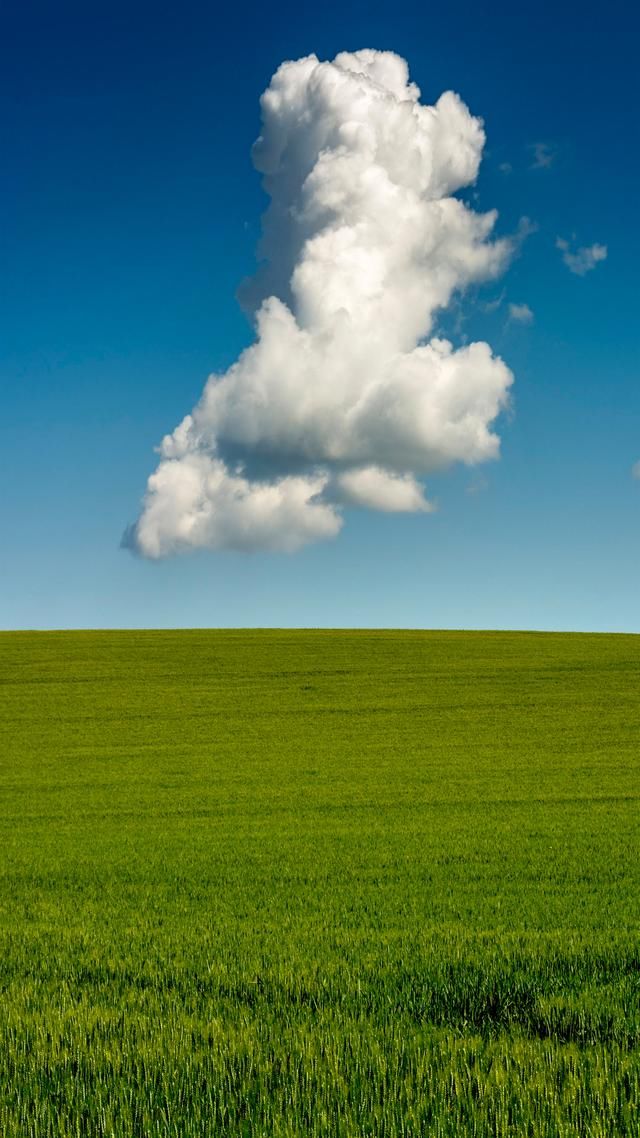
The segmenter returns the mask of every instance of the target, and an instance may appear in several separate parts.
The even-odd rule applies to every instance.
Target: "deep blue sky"
[[[429,4],[215,5],[185,0],[173,7],[142,3],[40,3],[6,5],[0,27],[1,144],[0,449],[0,627],[253,626],[364,626],[549,628],[640,631],[640,482],[630,475],[640,455],[640,372],[637,267],[640,260],[637,48],[640,18],[629,4]],[[499,208],[501,233],[527,214],[539,226],[499,286],[485,288],[479,301],[506,294],[493,313],[468,303],[465,333],[488,340],[515,372],[514,417],[502,424],[502,459],[471,472],[462,468],[427,481],[440,507],[437,515],[394,516],[354,511],[338,540],[291,556],[204,553],[150,564],[118,548],[122,530],[135,518],[158,441],[193,405],[209,372],[228,366],[253,334],[234,297],[239,282],[254,270],[260,214],[266,203],[249,154],[259,126],[258,98],[280,61],[314,52],[324,59],[365,45],[403,54],[427,101],[452,87],[485,122],[488,140],[478,188],[480,208]],[[606,244],[608,258],[583,278],[568,272],[554,241],[574,234],[578,245]],[[507,302],[528,303],[536,317],[529,327],[506,322]],[[534,144],[544,142],[555,154],[550,167],[533,169]]]

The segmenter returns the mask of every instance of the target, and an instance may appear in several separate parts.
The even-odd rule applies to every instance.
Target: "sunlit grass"
[[[397,1136],[573,1138],[638,1138],[640,1083],[640,640],[636,637],[457,633],[168,632],[146,633],[4,634],[0,639],[0,1134],[4,1138],[194,1138],[198,1136]]]

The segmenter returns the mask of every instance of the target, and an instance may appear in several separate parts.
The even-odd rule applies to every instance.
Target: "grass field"
[[[2,634],[0,640],[0,1130],[1,1138],[192,1138],[206,1136],[437,1138],[638,1138],[640,1131],[640,636],[371,632],[193,632]]]

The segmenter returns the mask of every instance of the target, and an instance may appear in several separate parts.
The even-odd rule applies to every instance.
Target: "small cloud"
[[[531,220],[528,216],[524,215],[519,220],[516,232],[515,239],[516,246],[522,245],[527,238],[539,231],[539,226],[537,222]]]
[[[556,147],[544,142],[539,142],[531,144],[529,148],[532,152],[532,156],[531,169],[547,169],[551,167],[557,155],[557,151]]]
[[[423,488],[412,475],[397,475],[375,466],[346,471],[336,479],[336,497],[339,502],[387,512],[434,512],[435,506],[425,498]]]
[[[483,313],[490,314],[496,311],[503,303],[505,296],[505,290],[503,289],[498,296],[486,301],[481,302],[479,306],[480,309]]]
[[[558,237],[556,241],[556,246],[562,253],[563,262],[573,274],[583,276],[595,268],[597,263],[606,259],[608,250],[606,245],[596,243],[587,247],[578,247],[572,251],[570,243],[566,239]]]
[[[631,469],[631,474],[634,479],[640,481],[640,460],[635,462]]]
[[[509,320],[523,324],[531,324],[534,319],[534,314],[530,307],[525,303],[518,304],[510,303],[508,307],[508,312]]]
[[[501,173],[505,175],[510,175],[513,171],[513,167],[511,163],[507,161],[500,163],[498,168]]]
[[[466,486],[466,494],[473,497],[477,496],[486,492],[489,487],[489,481],[484,474],[477,474],[470,483]]]

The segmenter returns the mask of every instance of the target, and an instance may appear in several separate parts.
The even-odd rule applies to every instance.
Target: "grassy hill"
[[[207,1136],[437,1138],[637,1138],[640,1128],[640,637],[448,632],[170,631],[0,634],[0,1133],[3,1138],[203,1138]]]

